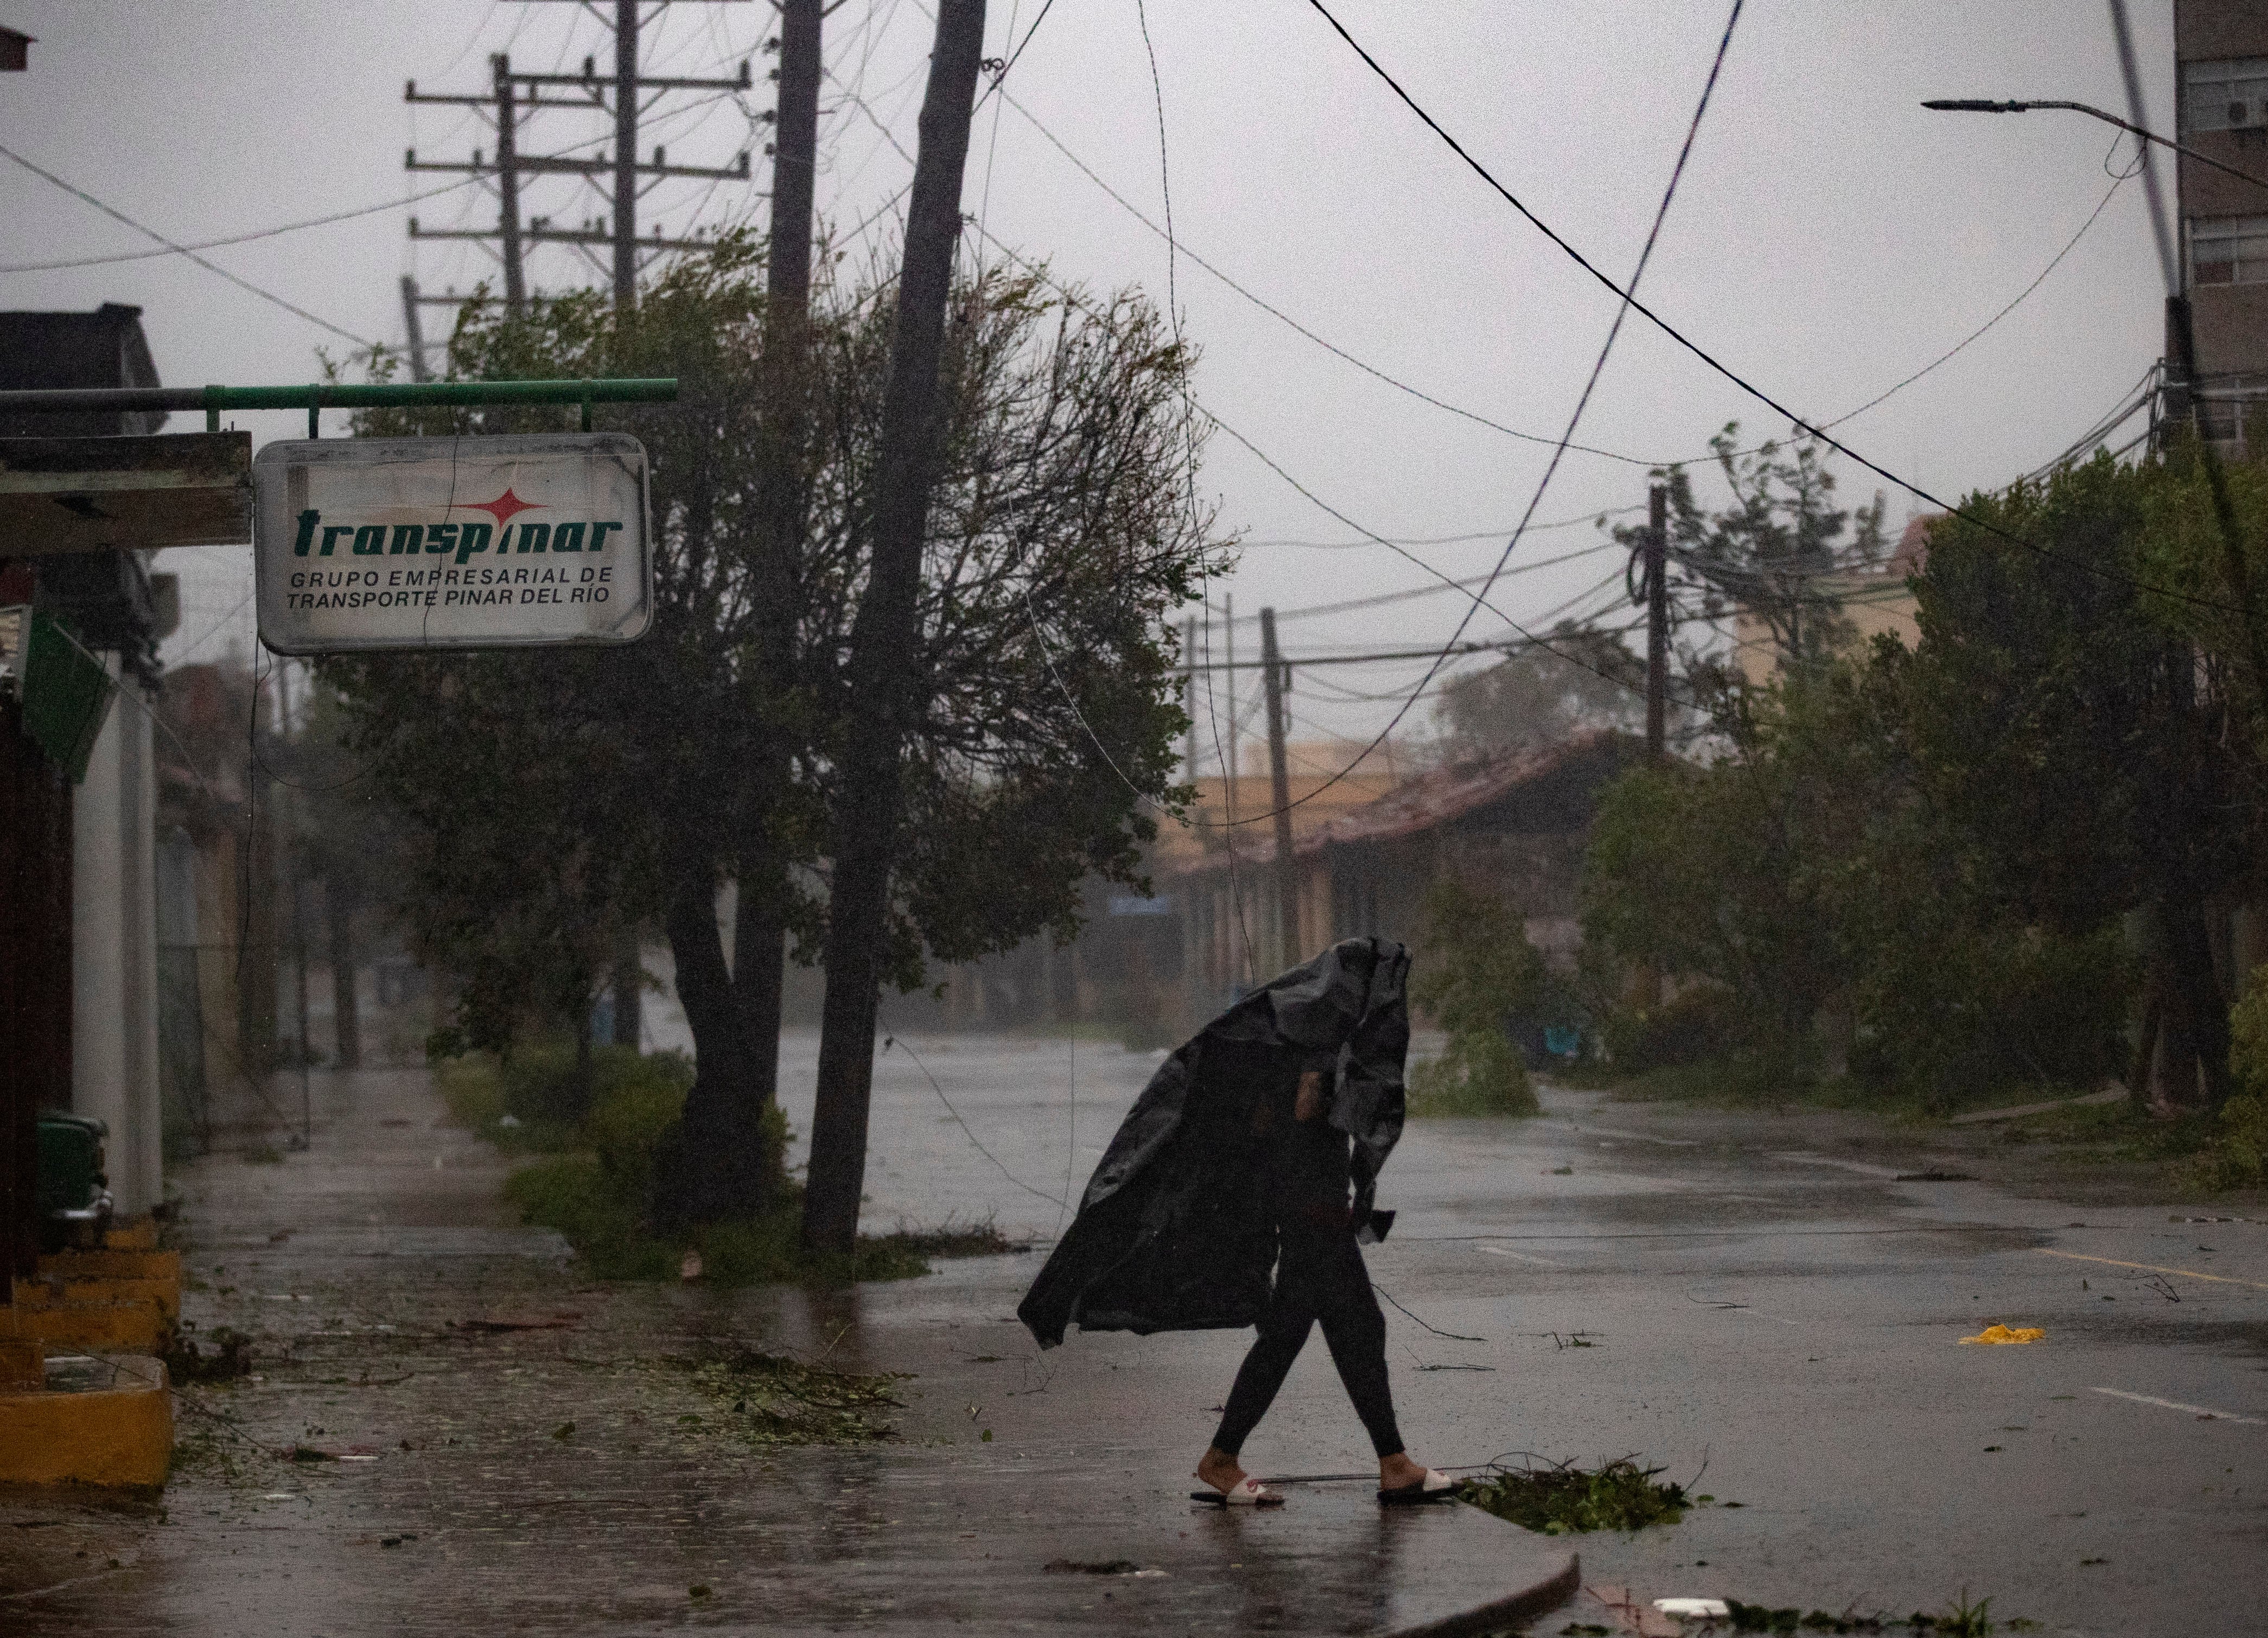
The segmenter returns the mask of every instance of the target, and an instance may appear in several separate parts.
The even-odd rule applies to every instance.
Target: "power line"
[[[1373,744],[1384,741],[1405,717],[1460,639],[1476,612],[1486,604],[1486,592],[1504,569],[1549,487],[1587,409],[1634,298],[1626,294],[1600,350],[1589,376],[1517,528],[1505,547],[1482,592],[1475,595],[1441,655]],[[1633,291],[1649,262],[1715,89],[1745,0],[1734,0],[1683,144],[1631,276],[1631,286]],[[1626,688],[1631,684],[1540,638],[1501,615],[1523,636],[1563,659]],[[1344,777],[1353,764],[1298,801],[1308,801]],[[1360,526],[1334,511],[1341,521],[1359,529]]]
[[[1374,542],[1366,538],[1346,541],[1323,541],[1292,538],[1247,539],[1240,543],[1248,548],[1285,547],[1324,550],[1369,549]],[[1531,535],[1599,522],[1607,518],[1647,509],[1642,504],[1614,508],[1606,508],[1547,523],[1531,524],[1526,532]],[[1437,537],[1395,537],[1397,544],[1410,547],[1452,545],[1484,541],[1501,541],[1510,530],[1501,527],[1487,530]]]
[[[2236,606],[2167,587],[2153,585],[2041,545],[1948,502],[1865,455],[1788,407],[1710,353],[1608,275],[1540,218],[1443,127],[1343,26],[1321,0],[1308,0],[1308,4],[1411,112],[1497,194],[1581,269],[1705,365],[1788,421],[1797,431],[1818,440],[1893,484],[1988,533],[2046,557],[2059,558],[2095,575],[2181,602],[2228,613],[2243,613]]]
[[[1363,597],[1273,611],[1278,623],[1368,609],[1438,594],[1446,590],[1464,590],[1485,583],[1486,576],[1474,576],[1462,579],[1408,588]],[[1540,571],[1617,548],[1620,542],[1609,540],[1561,556],[1533,561],[1506,571],[1501,578]],[[1239,623],[1256,621],[1257,616],[1239,616]]]
[[[1973,331],[1934,359],[1867,402],[1826,424],[1830,427],[1840,425],[1874,408],[1948,361],[1997,325],[2038,289],[2089,231],[2131,175],[2119,174],[2078,230],[2026,288]]]
[[[1554,441],[1547,437],[1520,431],[1430,394],[1374,366],[1321,336],[1170,236],[1170,226],[1161,227],[1099,175],[1013,97],[1003,91],[1000,95],[1062,156],[1149,231],[1168,240],[1183,255],[1237,294],[1340,359],[1396,390],[1447,412],[1516,439],[1547,446]],[[1589,446],[1573,445],[1571,448],[1627,464],[1646,466],[1659,463]]]
[[[1387,740],[1422,696],[1441,668],[1454,656],[1474,615],[1482,608],[1490,608],[1528,641],[1556,653],[1564,660],[1594,673],[1619,686],[1631,687],[1626,679],[1616,677],[1556,646],[1496,609],[1487,601],[1487,588],[1501,572],[1543,498],[1560,461],[1565,454],[1598,380],[1621,328],[1627,309],[1635,300],[1626,295],[1623,308],[1619,309],[1561,439],[1515,532],[1505,548],[1482,591],[1472,595],[1472,600],[1447,643],[1443,645],[1418,688],[1406,698],[1385,728],[1349,764],[1310,792],[1285,804],[1285,808],[1300,806],[1316,798],[1347,777],[1353,768]],[[1631,283],[1635,285],[1651,255],[1716,85],[1745,0],[1735,0],[1677,159],[1641,253]],[[1313,502],[1344,524],[1373,539],[1433,573],[1440,572],[1383,537],[1373,534],[1308,491],[1235,430],[1215,416],[1209,418]],[[1232,832],[1240,825],[1273,819],[1284,809],[1271,809],[1266,813],[1248,818],[1213,822],[1191,819],[1186,822]],[[1057,686],[1091,739],[1101,749],[1101,742],[1079,712],[1077,705],[1057,676]],[[1120,773],[1121,779],[1143,801],[1152,800]],[[1033,616],[1035,631],[1037,636],[1036,616]],[[1027,595],[1027,615],[1031,613]]]
[[[170,240],[67,181],[2,145],[0,155],[130,228],[254,295],[363,348],[375,349],[379,345],[206,260],[190,247]]]
[[[461,181],[365,206],[266,228],[184,245],[166,244],[163,248],[43,262],[0,265],[0,274],[25,273],[117,264],[256,241],[406,206],[474,186],[482,179],[469,176]]]
[[[1476,412],[1440,398],[1373,365],[1329,341],[1217,267],[1182,242],[1178,250],[1222,284],[1316,345],[1381,382],[1435,408],[1519,440],[1549,445],[1550,439],[1508,427]],[[1948,350],[1867,402],[1823,424],[1837,426],[1875,407],[1943,365],[1993,328],[2034,293],[2091,228],[2131,173],[2121,174],[2080,228],[2022,291]],[[1003,100],[1016,110],[1049,144],[1115,203],[1152,232],[1163,237],[1167,232],[1094,170],[1031,112],[1003,91]],[[1571,449],[1627,464],[1655,467],[1683,464],[1674,461],[1655,461],[1583,444],[1571,444]]]

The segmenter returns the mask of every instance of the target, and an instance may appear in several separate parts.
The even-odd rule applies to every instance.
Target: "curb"
[[[1383,1638],[1482,1638],[1506,1627],[1552,1610],[1573,1597],[1581,1587],[1580,1554],[1569,1551],[1559,1566],[1545,1577],[1467,1611],[1417,1625],[1395,1627]],[[1500,1527],[1525,1538],[1531,1533],[1499,1519]]]

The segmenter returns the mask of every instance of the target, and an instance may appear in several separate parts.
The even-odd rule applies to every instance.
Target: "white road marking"
[[[2268,1419],[2250,1417],[2194,1405],[2104,1387],[2097,1387],[2090,1390],[2097,1393],[2148,1406],[2191,1413],[2200,1418],[2228,1421],[2242,1425],[2268,1426]]]
[[[1477,1244],[1476,1249],[1484,1252],[1548,1267],[1557,1267],[1561,1265],[1557,1261],[1490,1244]]]

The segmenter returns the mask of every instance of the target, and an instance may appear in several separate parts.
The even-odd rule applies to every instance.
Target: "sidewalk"
[[[1189,1504],[1187,1474],[1244,1337],[1081,1337],[1042,1357],[1010,1315],[1035,1265],[1028,1256],[956,1264],[924,1280],[822,1294],[582,1285],[556,1236],[517,1226],[497,1195],[506,1165],[475,1139],[446,1126],[422,1073],[379,1072],[316,1081],[314,1147],[265,1165],[217,1155],[188,1169],[184,1231],[194,1281],[183,1314],[204,1338],[224,1324],[255,1337],[256,1379],[186,1390],[182,1459],[160,1510],[119,1512],[44,1496],[0,1502],[0,1627],[12,1633],[386,1634],[696,1628],[776,1633],[1171,1629],[1351,1634],[1488,1632],[1573,1590],[1574,1554],[1462,1506],[1381,1513],[1364,1483],[1295,1486],[1284,1510],[1233,1516]],[[763,1445],[692,1360],[736,1346],[858,1371],[905,1373],[893,1442],[842,1448]],[[1354,1471],[1344,1403],[1291,1393],[1266,1429],[1270,1452],[1315,1452],[1300,1471]]]

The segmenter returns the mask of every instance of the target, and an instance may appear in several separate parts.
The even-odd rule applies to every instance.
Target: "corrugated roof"
[[[1472,814],[1605,748],[1622,736],[1601,727],[1547,746],[1439,767],[1404,783],[1378,799],[1294,837],[1294,857],[1312,857],[1334,845],[1388,841],[1425,831]],[[1266,864],[1275,857],[1273,837],[1263,825],[1241,826],[1236,849],[1239,862],[1248,867]],[[1227,867],[1225,855],[1213,854],[1178,874],[1189,874]]]
[[[1373,802],[1330,822],[1295,842],[1294,854],[1307,855],[1334,845],[1386,841],[1423,831],[1472,813],[1604,746],[1617,736],[1612,729],[1602,728],[1585,732],[1552,745],[1436,769],[1407,783]]]

